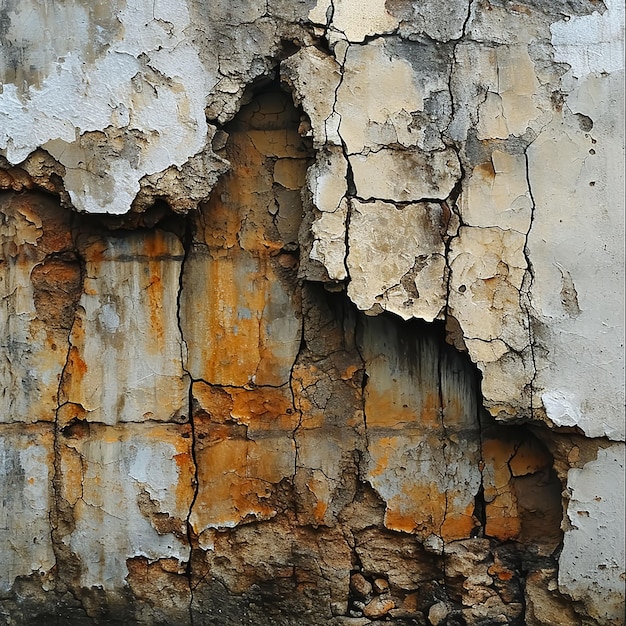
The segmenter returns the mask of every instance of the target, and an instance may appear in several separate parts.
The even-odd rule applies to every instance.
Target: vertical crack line
[[[192,223],[190,216],[185,216],[185,228],[181,240],[183,247],[183,258],[180,265],[176,312],[181,344],[181,367],[189,382],[187,406],[187,416],[191,433],[191,443],[190,448],[193,465],[193,474],[192,495],[186,521],[186,532],[189,549],[189,557],[185,570],[189,591],[189,605],[188,609],[190,624],[194,625],[193,605],[194,601],[193,571],[192,562],[193,558],[194,533],[191,518],[199,492],[198,465],[196,454],[196,438],[195,423],[193,415],[193,378],[187,368],[188,354],[188,345],[185,339],[182,317],[182,297],[184,285],[185,269],[188,263],[191,249],[193,245]]]
[[[446,234],[444,242],[444,253],[446,272],[445,288],[446,292],[444,319],[451,315],[450,304],[451,279],[452,275],[451,258],[451,249],[453,240],[459,236],[459,231],[464,222],[458,204],[458,200],[461,196],[463,189],[463,184],[466,178],[466,173],[461,154],[461,150],[456,141],[451,141],[451,147],[455,151],[459,165],[460,175],[448,198],[441,203],[443,209],[447,212],[446,219]],[[454,69],[457,65],[457,53],[458,41],[453,45],[451,63],[447,81],[451,107],[450,122],[444,132],[447,137],[450,125],[454,122],[457,112],[457,105],[452,83]],[[450,225],[453,214],[458,218],[458,225],[454,234],[450,234]],[[468,13],[463,28],[463,38],[465,35],[466,25],[470,18],[471,8],[473,0],[469,0]]]
[[[345,76],[345,64],[350,43],[348,43],[340,62],[335,58],[339,66],[339,73],[340,77],[334,91],[334,99],[332,107],[332,115],[336,115],[340,118],[337,127],[337,134],[341,142],[341,150],[346,163],[346,191],[344,197],[347,203],[344,242],[345,252],[343,262],[346,275],[346,285],[350,280],[350,275],[347,260],[349,253],[349,226],[352,207],[351,208],[350,198],[356,196],[356,191],[353,172],[349,159],[347,146],[341,135],[341,129],[343,118],[337,110],[337,106],[339,98],[339,91],[343,83]],[[332,22],[335,9],[332,0],[331,1],[331,14],[329,20],[329,29]],[[328,118],[324,122],[326,140],[328,144]],[[338,209],[341,205],[341,200],[338,206]]]
[[[474,0],[469,0],[467,13],[465,17],[462,29],[461,39],[465,38],[467,34],[467,28],[469,24],[471,18],[472,8]]]
[[[192,566],[193,554],[193,530],[191,522],[191,517],[199,491],[198,470],[198,464],[196,456],[196,437],[194,420],[192,415],[193,403],[193,384],[190,380],[188,397],[189,417],[189,421],[191,432],[191,456],[194,468],[193,481],[193,495],[190,504],[186,522],[187,538],[189,546],[189,557],[185,571],[188,583],[190,596],[189,601],[189,617],[191,626],[194,625],[193,605],[194,601],[193,570]]]
[[[69,368],[72,345],[72,333],[76,320],[76,316],[80,303],[80,296],[76,301],[73,313],[73,318],[67,336],[67,351],[65,361],[61,371],[57,388],[57,393],[53,434],[53,474],[51,482],[51,495],[53,500],[48,513],[52,550],[55,557],[56,573],[56,581],[60,583],[63,562],[57,541],[60,521],[59,503],[61,502],[63,491],[62,479],[60,429],[59,424],[60,412],[66,402],[61,403],[61,399],[66,373]],[[85,260],[80,254],[76,243],[77,231],[76,227],[77,217],[73,211],[70,216],[70,223],[69,227],[72,244],[72,249],[78,261],[80,270],[80,282],[81,296],[84,292],[84,282],[87,274]],[[67,589],[76,600],[84,612],[83,604],[71,588]],[[84,470],[81,474],[81,488],[83,482]]]
[[[360,346],[358,338],[359,334],[359,326],[361,329],[361,336],[364,336],[363,322],[357,317],[354,322],[354,348],[358,355],[362,365],[363,371],[363,376],[361,384],[361,403],[363,419],[364,437],[364,451],[369,457],[369,433],[367,424],[366,401],[366,392],[369,378],[367,371],[367,364]],[[358,476],[361,481],[365,482],[364,470],[362,466],[364,460],[362,454],[357,454],[357,468]]]
[[[477,373],[474,371],[475,381],[476,409],[475,417],[477,424],[479,451],[480,456],[478,464],[478,468],[480,476],[480,482],[478,490],[475,496],[474,516],[478,519],[480,526],[471,534],[474,536],[484,537],[486,534],[485,530],[487,521],[486,510],[486,503],[484,493],[484,471],[485,467],[484,454],[484,437],[482,416],[484,411],[482,395],[480,391],[480,386]]]
[[[294,445],[294,464],[292,481],[292,485],[295,490],[295,484],[299,459],[299,447],[297,435],[302,426],[302,421],[303,417],[300,407],[296,406],[296,395],[294,387],[294,369],[305,349],[307,349],[305,338],[305,311],[302,284],[299,287],[301,292],[300,305],[301,314],[300,335],[300,344],[298,352],[290,369],[289,380],[289,388],[291,396],[292,405],[298,416],[298,422],[295,426],[292,432],[292,437]],[[294,501],[294,508],[297,506]]]
[[[345,250],[343,262],[346,275],[345,283],[348,285],[351,279],[348,263],[348,258],[350,250],[350,225],[352,216],[353,206],[350,198],[346,198],[346,212],[345,227],[344,242]],[[350,172],[350,166],[348,161],[348,167]]]
[[[530,388],[530,417],[532,420],[535,416],[534,396],[537,373],[537,368],[535,348],[535,339],[533,330],[532,301],[532,293],[531,292],[535,277],[528,244],[535,217],[536,203],[532,189],[530,175],[530,167],[528,153],[529,144],[524,150],[526,182],[531,202],[530,219],[528,230],[525,235],[524,246],[523,251],[527,266],[525,272],[520,291],[520,307],[526,314],[528,329],[528,338],[533,370],[531,379],[529,384]]]

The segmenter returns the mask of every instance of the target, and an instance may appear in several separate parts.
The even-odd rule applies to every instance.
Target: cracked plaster
[[[280,3],[171,3],[117,0],[112,17],[93,5],[7,3],[1,34],[0,147],[6,160],[1,186],[18,191],[40,186],[83,214],[122,214],[147,210],[157,199],[184,213],[203,205],[191,235],[154,229],[147,211],[144,232],[104,238],[89,225],[75,241],[45,234],[71,232],[68,213],[39,198],[36,210],[16,196],[3,204],[0,324],[9,340],[3,347],[1,431],[16,442],[13,422],[35,422],[27,429],[58,428],[42,431],[38,458],[21,454],[19,474],[56,476],[52,495],[40,484],[30,524],[38,547],[28,548],[23,529],[1,528],[12,543],[2,584],[7,592],[16,576],[47,571],[70,550],[85,565],[77,585],[115,590],[134,570],[125,559],[188,562],[190,533],[196,533],[210,563],[223,529],[280,516],[280,493],[285,480],[296,485],[300,523],[333,526],[356,493],[344,485],[345,475],[360,474],[384,502],[384,527],[413,534],[449,561],[446,572],[467,574],[465,620],[518,611],[482,586],[498,575],[477,570],[487,539],[468,539],[481,520],[474,501],[479,485],[485,495],[488,536],[524,539],[520,475],[500,469],[501,441],[491,455],[480,431],[460,434],[473,445],[461,451],[445,414],[440,430],[396,432],[412,420],[373,401],[390,376],[374,374],[382,365],[347,332],[332,357],[316,355],[293,276],[326,283],[371,316],[391,312],[406,320],[455,319],[460,344],[481,372],[482,405],[501,422],[543,421],[550,429],[574,428],[599,447],[596,459],[568,470],[569,511],[557,577],[560,591],[578,601],[574,610],[603,624],[620,623],[619,563],[606,567],[607,553],[624,549],[612,511],[623,502],[623,489],[612,492],[610,507],[601,492],[623,463],[623,314],[615,295],[623,292],[623,138],[623,7],[617,2],[544,3],[455,2],[446,16],[432,4],[397,1]],[[282,105],[267,101],[274,122],[252,116],[239,153],[225,152],[216,132],[250,99],[245,88],[274,71],[288,84],[306,117],[277,127]],[[50,541],[43,538],[49,498],[63,498],[73,513],[59,512]],[[530,581],[554,574],[536,571],[528,579],[530,615],[551,614]],[[107,471],[117,499],[102,507],[94,477]],[[341,417],[333,397],[355,399],[363,392],[364,411]],[[103,522],[119,540],[119,552],[108,555],[94,530]],[[147,477],[135,462],[141,455],[134,440],[151,453],[149,464],[164,470]],[[440,457],[422,444],[430,435],[452,441]],[[393,394],[416,383],[401,367]],[[227,390],[232,407],[208,393],[215,385]],[[227,168],[241,183],[237,189],[221,187]],[[357,540],[364,571],[376,560]],[[45,314],[44,299],[61,304],[57,317]],[[174,517],[183,531],[161,526],[163,515]],[[411,479],[434,471],[420,492]],[[419,517],[425,501],[434,508],[426,523]],[[493,466],[479,471],[478,449]],[[289,569],[289,556],[279,554],[276,567]],[[187,482],[171,503],[166,491]],[[366,460],[355,463],[346,446]],[[359,371],[369,377],[359,392]],[[395,562],[385,566],[393,583]],[[292,251],[300,243],[299,269]],[[221,308],[205,306],[214,297]]]

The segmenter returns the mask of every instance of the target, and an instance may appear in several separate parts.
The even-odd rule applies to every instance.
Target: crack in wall
[[[214,232],[219,221],[216,216],[207,214],[202,206],[197,216],[182,218],[186,225],[186,233],[182,235],[176,230],[179,241],[183,249],[182,260],[179,262],[178,287],[176,293],[175,319],[180,338],[181,357],[183,376],[188,378],[186,409],[181,409],[189,415],[178,412],[177,417],[168,416],[167,424],[177,423],[176,420],[189,422],[191,457],[188,459],[191,478],[192,494],[184,519],[186,525],[186,539],[190,552],[184,572],[190,597],[186,608],[190,623],[204,623],[202,614],[202,602],[209,603],[211,591],[206,591],[214,583],[208,583],[210,572],[221,579],[217,584],[232,598],[262,598],[262,596],[245,595],[248,591],[241,590],[251,580],[259,580],[262,588],[283,589],[277,581],[290,581],[291,588],[307,589],[308,579],[318,577],[325,589],[333,587],[342,590],[341,592],[326,591],[321,602],[326,607],[326,614],[347,615],[350,608],[363,612],[366,605],[356,606],[346,588],[350,573],[354,573],[354,567],[360,572],[365,570],[363,552],[357,552],[357,537],[366,530],[384,529],[384,522],[375,516],[380,516],[383,510],[391,511],[390,498],[382,498],[379,494],[377,503],[367,513],[370,516],[364,528],[358,528],[358,517],[350,517],[346,512],[351,507],[364,507],[366,489],[380,492],[382,489],[375,481],[368,479],[368,475],[378,470],[373,467],[371,459],[381,451],[379,438],[382,430],[376,421],[381,419],[378,411],[366,406],[366,396],[375,392],[377,384],[376,375],[372,373],[372,359],[363,354],[363,346],[357,340],[352,350],[345,346],[327,351],[324,361],[311,347],[315,341],[330,341],[326,334],[326,327],[315,328],[321,337],[305,341],[307,322],[314,327],[315,325],[307,316],[311,316],[312,306],[305,313],[304,306],[300,307],[299,331],[300,342],[288,369],[286,382],[256,384],[256,378],[263,378],[263,368],[260,359],[247,383],[225,384],[224,380],[215,379],[209,375],[198,375],[200,373],[188,364],[188,353],[200,343],[190,337],[183,320],[182,308],[185,290],[191,287],[184,284],[184,277],[192,274],[192,257],[204,244],[194,240],[194,233],[191,232],[191,224],[193,219],[205,234]],[[526,232],[514,228],[506,228],[499,224],[491,226],[476,225],[466,218],[458,204],[459,197],[465,192],[466,186],[472,173],[469,167],[469,160],[464,153],[465,141],[450,141],[451,125],[464,102],[457,103],[457,91],[453,88],[452,68],[459,64],[459,50],[461,45],[478,39],[474,32],[471,37],[468,35],[470,27],[476,28],[476,24],[472,22],[478,9],[472,0],[468,3],[461,30],[461,36],[447,41],[453,44],[448,66],[447,87],[450,95],[451,113],[442,134],[448,136],[448,143],[451,143],[460,165],[460,174],[446,200],[432,199],[442,208],[445,224],[444,244],[445,275],[442,275],[444,298],[443,314],[448,328],[448,340],[459,345],[464,341],[481,340],[484,344],[495,344],[500,341],[507,352],[524,357],[526,348],[531,348],[532,372],[530,386],[530,414],[522,417],[527,421],[541,417],[540,405],[538,407],[534,398],[536,392],[537,367],[536,345],[538,341],[534,329],[535,317],[531,291],[536,279],[529,247],[531,229],[536,227],[536,210],[535,190],[531,187],[528,143],[524,146],[525,176],[531,205],[528,229]],[[193,510],[201,511],[198,500],[200,483],[199,467],[205,465],[216,455],[200,458],[200,433],[195,431],[203,425],[204,415],[194,416],[194,384],[198,393],[203,383],[212,388],[221,388],[231,395],[232,402],[235,393],[257,393],[261,398],[271,390],[288,392],[289,398],[286,400],[292,408],[285,410],[286,421],[290,426],[283,428],[285,437],[292,439],[293,463],[289,463],[282,479],[269,479],[263,475],[252,476],[270,492],[268,497],[255,487],[250,493],[260,501],[266,499],[275,513],[250,513],[241,503],[237,505],[241,520],[234,522],[234,528],[228,529],[223,525],[218,532],[214,526],[202,541],[213,541],[218,546],[205,550],[200,547],[199,538],[194,531]],[[460,315],[458,320],[451,302],[453,267],[452,251],[459,244],[461,226],[491,233],[492,229],[505,233],[508,231],[524,235],[523,254],[526,267],[519,268],[514,263],[504,260],[493,277],[515,288],[519,307],[524,315],[527,328],[527,346],[517,345],[511,338],[501,339],[500,334],[486,339],[467,330],[465,333],[459,329],[466,323]],[[485,460],[485,451],[492,444],[483,429],[491,433],[492,423],[488,427],[482,423],[489,418],[480,415],[482,401],[478,402],[478,423],[476,425],[480,458],[478,459],[479,484],[476,493],[473,493],[472,515],[478,518],[481,526],[474,527],[466,539],[443,542],[444,546],[439,553],[442,560],[440,572],[445,590],[440,597],[433,597],[429,601],[437,600],[438,602],[426,603],[419,609],[420,619],[430,619],[430,611],[438,603],[450,603],[449,619],[475,619],[468,613],[470,609],[462,606],[470,600],[463,596],[463,600],[454,600],[452,596],[464,593],[457,590],[459,573],[463,568],[453,561],[459,556],[455,550],[473,550],[479,555],[488,542],[490,554],[484,558],[494,562],[494,566],[502,553],[502,546],[507,545],[507,541],[519,542],[519,546],[538,541],[537,537],[530,538],[520,535],[512,539],[490,529],[489,535],[485,531],[488,523],[493,524],[500,514],[493,503],[495,500],[487,501],[485,493],[490,487],[489,482],[499,470],[496,461]],[[334,99],[331,107],[332,112],[324,121],[324,135],[327,143],[330,130],[330,118],[335,115],[339,119],[337,134],[341,144],[339,147],[343,160],[346,162],[345,191],[342,200],[348,202],[344,228],[344,243],[345,253],[342,260],[347,278],[325,285],[330,290],[343,290],[346,284],[355,282],[347,259],[354,252],[355,242],[349,236],[355,232],[353,220],[356,216],[356,201],[366,203],[357,192],[355,177],[350,157],[355,155],[376,154],[385,149],[385,142],[365,147],[359,152],[350,153],[344,135],[344,118],[340,112],[340,91],[343,87],[346,72],[346,60],[351,50],[377,45],[379,40],[387,43],[403,37],[400,25],[386,33],[366,34],[362,41],[347,41],[346,31],[338,29],[332,25],[335,18],[336,7],[331,1],[324,26],[324,34],[334,51],[332,54],[342,57],[338,67],[339,81],[334,85]],[[61,500],[64,487],[60,482],[63,471],[61,467],[61,437],[69,437],[80,426],[79,412],[89,420],[95,430],[106,426],[106,420],[93,412],[95,409],[71,401],[75,398],[70,394],[67,400],[62,401],[63,382],[69,369],[74,369],[71,360],[73,357],[72,349],[76,347],[72,341],[72,329],[68,335],[68,352],[59,379],[55,416],[53,449],[54,449],[54,473],[52,481],[53,500]],[[309,460],[306,458],[323,445],[336,443],[334,437],[339,437],[332,429],[336,424],[312,427],[306,421],[312,419],[303,404],[305,398],[311,404],[311,410],[323,414],[325,419],[337,419],[339,412],[332,406],[333,395],[343,398],[334,388],[328,391],[327,387],[337,382],[334,377],[338,377],[346,386],[352,385],[355,396],[345,406],[354,401],[355,413],[360,421],[349,426],[344,424],[340,431],[344,439],[337,439],[342,446],[354,446],[349,461],[342,457],[338,466],[338,473],[334,473],[336,468],[329,470],[326,464],[315,459]],[[437,416],[438,428],[442,430],[442,468],[431,468],[432,476],[446,484],[443,494],[443,514],[438,529],[440,539],[444,535],[444,525],[455,503],[447,487],[454,473],[452,460],[452,445],[448,443],[454,436],[446,420],[442,385],[442,350],[445,348],[442,334],[437,361],[437,382],[436,391],[440,402]],[[324,516],[321,521],[298,523],[298,518],[305,520],[307,508],[295,499],[299,487],[297,483],[304,470],[324,481],[331,495],[320,495],[324,488],[318,486],[319,493],[307,485],[308,496],[324,504],[324,498],[332,505],[337,491],[354,488],[351,502],[349,497],[346,502],[341,501],[341,506],[331,511],[327,520]],[[512,452],[503,460],[511,478],[504,487],[497,487],[495,498],[502,498],[508,493],[513,503],[511,507],[520,505],[523,499],[515,489],[521,489],[527,476],[533,479],[540,471],[547,471],[543,466],[540,470],[516,476],[512,466],[521,459],[524,442],[531,440],[526,428],[521,440],[514,442]],[[345,564],[335,565],[335,570],[324,563],[324,558],[329,556],[318,546],[315,550],[311,537],[315,535],[317,541],[322,537],[330,537],[339,551],[343,549],[341,541],[334,535],[335,524],[352,537],[350,564],[346,575]],[[507,623],[518,623],[535,609],[526,602],[539,588],[532,583],[533,576],[540,576],[537,562],[512,574],[519,585],[525,586],[521,595],[517,591],[511,596],[522,606],[517,614],[506,614]],[[246,447],[259,444],[272,438],[260,433],[253,433],[249,424],[245,423],[232,410],[229,418],[224,418],[224,426],[241,426]],[[246,240],[259,227],[253,214],[245,214],[235,231],[235,244],[240,250],[246,247]],[[248,480],[256,469],[248,469],[253,462],[272,464],[271,454],[255,460],[248,451],[245,453],[245,470],[235,467],[221,473],[236,480]],[[89,461],[78,448],[70,446],[80,465],[80,494],[75,502],[81,501],[90,508],[96,507],[85,496],[86,489],[85,476],[89,470]],[[261,308],[256,318],[256,333],[258,340],[254,349],[260,353],[263,347],[263,323],[275,314],[267,302]],[[418,255],[412,260],[412,268],[398,279],[398,285],[401,285],[414,296],[420,298],[420,290],[414,284],[413,274],[416,273]],[[251,553],[249,546],[264,537],[269,544],[261,543],[257,545],[270,545],[278,554],[275,554],[273,549],[269,559],[261,564],[254,561],[254,553]],[[398,326],[407,341],[421,336],[420,333],[439,333],[441,328],[435,324],[417,332],[409,324]],[[285,533],[293,533],[303,543],[301,552],[292,547],[285,551],[286,556],[281,551],[285,550],[278,537]],[[406,600],[408,590],[397,586],[397,582],[394,582],[393,562],[386,565],[397,604]],[[407,210],[413,202],[394,200],[393,194],[387,199],[371,196],[373,205],[377,200],[393,205],[392,210]],[[72,589],[71,583],[69,593],[75,594],[76,602],[92,608],[97,594],[81,599],[81,594],[89,592]],[[329,368],[324,379],[320,375],[313,382],[306,382],[303,377],[309,367],[310,376],[313,367]],[[496,78],[493,93],[502,100],[499,93],[506,78],[498,64],[495,66]],[[294,46],[304,50],[308,45],[315,45],[317,50],[322,50],[322,43],[315,32],[308,41],[295,43]],[[159,417],[145,415],[141,422],[154,429],[159,425]],[[493,445],[496,451],[493,454],[500,453],[500,447],[508,441],[503,430],[495,437],[498,443]],[[507,279],[517,270],[524,270],[520,287]],[[51,540],[59,564],[59,543],[51,522]],[[253,615],[253,608],[233,609],[229,616]],[[308,436],[320,431],[327,437],[316,444],[306,440]],[[60,575],[68,580],[77,574],[79,564],[72,564],[67,571],[70,573]],[[430,46],[435,45],[431,35],[422,35],[419,43]],[[275,254],[287,254],[293,262],[295,251],[284,247]],[[346,611],[337,608],[342,603],[337,599],[343,592],[347,598]],[[227,59],[220,59],[219,66],[225,77],[230,71],[226,66]],[[341,371],[338,364],[345,365],[340,359],[353,358],[353,364]],[[279,229],[279,209],[271,217],[274,229]],[[151,258],[161,260],[171,257],[152,254],[140,259],[142,263]],[[146,293],[153,293],[157,283],[154,280],[142,290]],[[3,297],[4,301],[19,295],[17,287]],[[139,424],[139,418],[124,420],[124,427]],[[385,536],[394,537],[394,541],[413,536],[409,533]],[[278,593],[284,602],[286,595],[278,591],[267,591],[266,599]],[[159,502],[149,490],[143,491],[151,503]],[[399,420],[401,430],[414,422],[403,418]],[[481,103],[477,100],[475,115],[477,123],[482,121],[479,114]],[[270,2],[265,2],[263,20],[270,15]],[[97,274],[81,276],[81,282],[97,279]],[[450,337],[455,322],[459,331],[457,340]],[[553,433],[538,438],[547,441],[550,437],[570,437]],[[506,116],[508,123],[512,123],[509,112],[500,106],[503,118]],[[13,186],[19,185],[14,171],[8,184]],[[555,453],[550,463],[553,465],[564,462]],[[225,436],[226,441],[233,441],[241,435],[232,433]],[[486,105],[490,89],[488,85],[484,86],[484,104]],[[306,280],[302,277],[295,284],[303,291]],[[369,323],[361,316],[357,322],[361,329]],[[487,588],[500,594],[498,584],[486,585]],[[245,23],[246,25],[261,23],[257,19],[235,25],[239,28]],[[163,228],[159,219],[147,228]],[[263,73],[261,67],[256,67],[249,75]],[[141,225],[140,222],[144,218],[132,217],[131,220],[136,220],[134,227]],[[246,99],[239,87],[238,103]],[[449,228],[455,218],[458,220],[458,228]],[[318,291],[316,306],[324,302]],[[238,562],[238,550],[247,556]],[[390,617],[403,619],[399,614],[388,614]],[[519,532],[530,532],[527,520],[522,525],[527,524],[526,529]],[[564,481],[563,472],[568,470],[559,469],[561,480]],[[344,327],[344,344],[347,343],[346,335],[349,334]],[[227,110],[223,115],[225,119],[232,115]],[[135,314],[140,310],[133,305],[132,313]],[[351,481],[356,478],[356,486],[350,487]],[[394,434],[391,430],[382,434],[390,436]],[[343,293],[336,297],[348,300]],[[271,247],[274,244],[267,241],[263,244]],[[503,140],[502,144],[509,145],[509,139]],[[415,146],[405,147],[409,153]],[[510,605],[516,603],[511,600],[503,604]],[[71,523],[71,514],[64,523]],[[310,566],[302,565],[309,558]],[[472,286],[463,284],[464,291]],[[518,432],[509,427],[508,433]],[[473,575],[466,570],[467,579]],[[507,504],[500,507],[507,512]],[[418,445],[408,452],[414,453]],[[508,576],[508,569],[501,575]],[[79,313],[85,317],[85,309]],[[383,316],[391,324],[389,316]],[[209,421],[218,422],[212,416]],[[154,515],[166,515],[158,511]],[[476,539],[474,543],[462,543]],[[156,372],[150,365],[152,375]],[[254,193],[265,193],[263,189]],[[383,468],[380,471],[384,473],[388,468]],[[323,51],[330,56],[330,50]],[[82,258],[83,269],[86,261]],[[276,58],[271,61],[276,66]],[[72,411],[76,415],[68,417]],[[351,436],[357,444],[352,444]],[[234,458],[238,452],[231,453]],[[69,536],[69,530],[63,536]],[[478,565],[476,571],[482,571]],[[386,294],[392,287],[387,287]],[[547,559],[553,558],[554,552]],[[221,597],[216,590],[216,597]],[[110,323],[113,317],[107,318]],[[312,123],[313,117],[307,122]],[[280,458],[282,453],[275,455]],[[284,49],[281,54],[287,54]],[[32,186],[32,180],[27,183]],[[413,416],[413,421],[419,421]],[[288,612],[294,609],[284,609]],[[301,259],[302,264],[307,260]],[[225,359],[230,355],[224,354]],[[298,557],[297,563],[293,560]]]

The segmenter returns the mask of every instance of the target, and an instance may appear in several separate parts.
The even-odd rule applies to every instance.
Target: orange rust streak
[[[521,528],[521,523],[516,510],[511,510],[507,507],[498,506],[499,497],[491,503],[487,504],[486,509],[486,519],[485,533],[486,535],[503,541],[518,538]]]
[[[194,490],[192,483],[192,479],[193,469],[192,471],[193,461],[191,451],[177,453],[174,457],[178,470],[178,478],[176,486],[176,502],[179,510],[185,510],[193,500]],[[190,441],[190,439],[183,439],[183,441]]]
[[[78,349],[76,346],[72,346],[69,353],[68,366],[66,371],[70,376],[73,385],[80,386],[87,371],[87,364],[81,357]]]
[[[376,462],[376,466],[368,472],[368,475],[373,478],[380,476],[387,468],[389,463],[389,459],[397,438],[395,437],[384,437],[377,440],[375,444],[371,449],[371,453]]]
[[[265,517],[272,515],[272,508],[260,502],[259,498],[269,495],[267,483],[246,477],[248,449],[249,442],[241,440],[223,439],[214,445],[207,447],[198,454],[198,472],[199,490],[196,502],[196,510],[202,525],[224,525],[241,522],[249,514]]]
[[[477,521],[473,516],[474,503],[470,503],[461,511],[448,512],[441,528],[441,535],[444,541],[452,541],[469,538],[473,528],[477,525]],[[450,493],[447,498],[450,499]]]
[[[423,405],[420,412],[420,418],[419,425],[428,428],[437,428],[441,427],[441,421],[440,412],[441,406],[439,392],[437,391],[427,392],[423,399]]]
[[[147,347],[153,352],[161,352],[164,348],[163,306],[164,293],[162,281],[159,275],[160,271],[159,264],[150,262],[149,266],[151,274],[150,282],[147,289],[149,303],[151,340],[157,340],[153,343],[152,341],[147,342]]]
[[[320,524],[324,522],[324,517],[328,508],[327,503],[323,501],[318,499],[313,512],[313,517],[316,522]]]

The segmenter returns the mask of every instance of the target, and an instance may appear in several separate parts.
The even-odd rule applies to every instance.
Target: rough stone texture
[[[0,11],[0,619],[7,626],[38,624],[359,624],[617,626],[624,623],[624,314],[623,169],[624,6],[616,0],[533,1],[459,0],[445,4],[404,0],[297,0],[46,2],[7,0]]]

